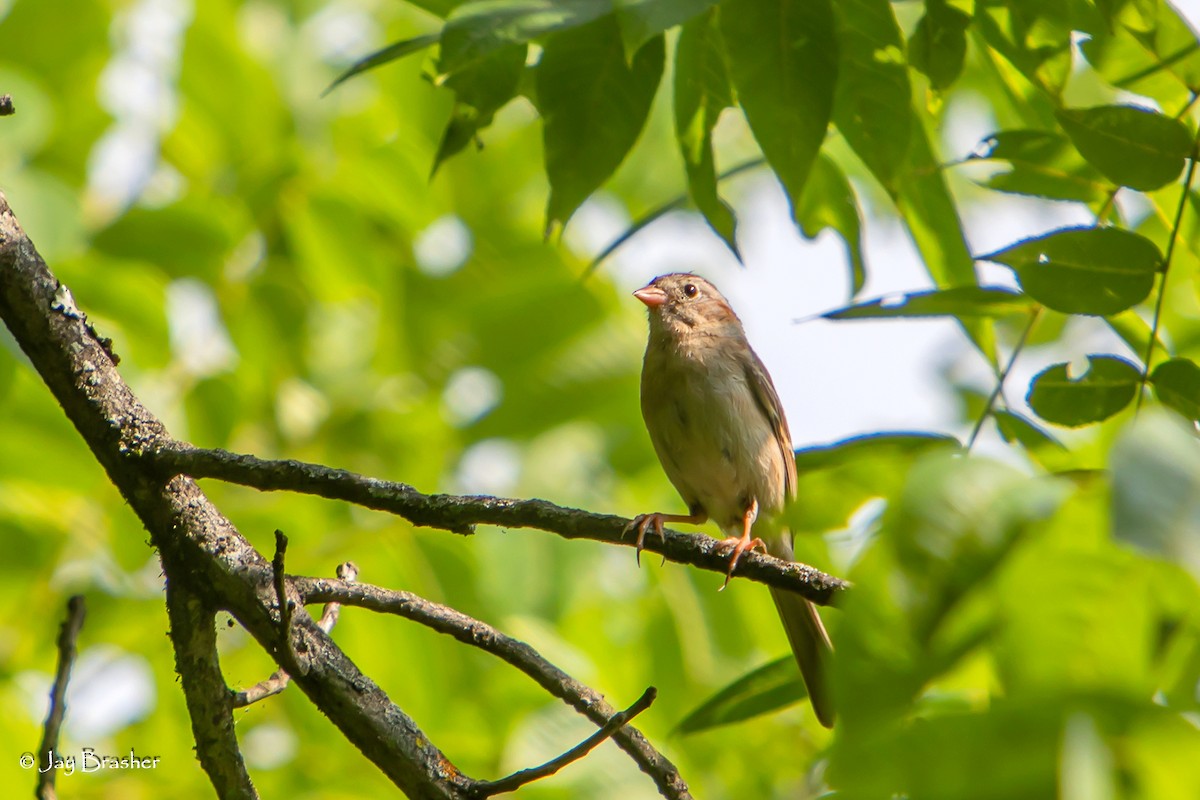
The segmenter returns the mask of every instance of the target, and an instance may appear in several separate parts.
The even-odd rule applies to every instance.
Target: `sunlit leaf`
[[[654,37],[669,29],[686,22],[716,4],[719,0],[613,0],[627,58],[631,59],[641,46]]]
[[[1092,28],[1076,19],[1072,11],[1083,4],[1035,2],[1037,0],[977,0],[974,21],[988,45],[1001,54],[1032,84],[1053,96],[1060,95],[1070,75],[1073,30]]]
[[[962,447],[956,439],[945,435],[914,432],[896,432],[857,436],[828,445],[801,449],[796,454],[799,498],[823,497],[825,501],[816,504],[800,500],[787,508],[786,521],[795,531],[823,531],[846,527],[853,515],[861,511],[866,503],[876,498],[886,498],[898,492],[914,462],[921,457],[931,453],[957,451]]]
[[[904,42],[889,0],[837,0],[833,5],[837,26],[838,47],[837,84],[833,109],[833,121],[848,143],[890,194],[895,194],[897,181],[904,171],[914,124],[909,78],[903,52]]]
[[[1200,450],[1196,445],[1194,433],[1179,418],[1160,413],[1145,413],[1120,436],[1112,451],[1113,513],[1113,532],[1116,537],[1154,555],[1168,559],[1189,569],[1195,577],[1200,578],[1200,542],[1195,534],[1200,528]]]
[[[1000,409],[992,412],[998,430],[1003,440],[1009,443],[1019,443],[1026,453],[1037,463],[1050,470],[1056,470],[1067,465],[1066,457],[1069,451],[1062,442],[1028,418],[1011,410]]]
[[[450,75],[444,85],[455,92],[456,98],[431,170],[435,173],[443,161],[460,151],[476,138],[478,131],[490,125],[495,113],[516,95],[520,78],[525,66],[527,45],[521,44],[499,48],[468,68]]]
[[[1151,374],[1149,380],[1161,402],[1193,421],[1200,421],[1200,366],[1187,358],[1174,358],[1158,365]]]
[[[1035,305],[1028,296],[1008,289],[995,287],[965,286],[939,290],[930,290],[876,299],[828,312],[820,316],[831,319],[897,318],[954,316],[959,317],[997,317],[1029,312]]]
[[[678,733],[691,734],[752,718],[794,704],[808,696],[793,657],[789,655],[765,665],[737,679],[689,713],[675,728]]]
[[[719,197],[712,140],[712,132],[722,110],[733,104],[731,89],[725,65],[715,13],[711,12],[687,22],[683,27],[676,46],[674,80],[674,109],[676,133],[688,179],[689,195],[710,226],[739,258],[736,240],[736,222],[730,207]]]
[[[971,156],[971,160],[1001,160],[1011,163],[1012,170],[991,175],[984,185],[999,191],[1065,200],[1076,200],[1090,203],[1102,200],[1109,192],[1109,185],[1102,175],[1082,159],[1066,137],[1056,132],[1041,130],[1008,130],[995,133],[985,139],[979,154]]]
[[[1162,256],[1155,244],[1142,236],[1119,228],[1074,228],[1061,230],[1023,241],[980,258],[1008,265],[1015,271],[1023,289],[1034,298],[1052,309],[1066,313],[1105,315],[1120,312],[1144,300],[1153,286],[1155,275],[1162,265]]]
[[[456,72],[507,45],[523,44],[556,31],[579,27],[613,11],[612,0],[478,0],[458,6],[450,14],[441,35],[440,70],[444,73]]]
[[[788,0],[739,0],[722,6],[720,16],[732,82],[755,139],[783,184],[794,208],[803,192],[810,171],[826,133],[832,111],[837,72],[838,46],[830,0],[815,0],[799,3]]]
[[[925,13],[919,21],[908,43],[909,65],[928,77],[933,88],[940,91],[949,88],[962,72],[966,51],[966,31],[972,19],[966,13],[942,0],[929,0],[925,6]]]
[[[1087,160],[1114,183],[1143,191],[1155,189],[1177,179],[1192,148],[1192,136],[1182,122],[1152,110],[1133,106],[1112,105],[1081,109],[1061,109],[1056,116],[1078,150]]]
[[[923,124],[916,124],[910,145],[908,174],[897,188],[896,205],[921,255],[925,267],[936,285],[944,288],[967,285],[977,282],[974,260],[968,250],[957,208],[934,150],[930,135]],[[959,322],[986,359],[995,361],[995,343],[994,332],[988,320],[970,319]]]
[[[1065,363],[1055,364],[1038,373],[1032,381],[1027,401],[1038,416],[1050,422],[1070,427],[1076,427],[1104,420],[1126,407],[1134,398],[1140,385],[1141,376],[1138,368],[1125,359],[1109,355],[1088,356],[1089,368],[1085,374],[1074,379],[1069,376],[1069,365]]]
[[[544,53],[536,70],[538,105],[545,124],[543,131],[546,171],[551,186],[546,225],[565,223],[581,203],[610,176],[633,146],[644,125],[662,73],[665,48],[661,37],[647,43],[636,55],[631,65],[626,63],[615,18],[609,15],[586,25],[561,32],[546,43]]]
[[[851,297],[861,291],[866,279],[866,266],[863,258],[861,234],[861,216],[856,195],[846,176],[834,161],[821,153],[814,164],[803,193],[794,207],[794,214],[803,235],[811,240],[827,228],[838,232],[846,245],[851,271]]]
[[[1165,108],[1172,110],[1183,107],[1189,100],[1189,95],[1200,87],[1200,43],[1189,25],[1169,2],[1154,0],[1150,2],[1118,2],[1097,5],[1103,10],[1107,4],[1116,13],[1110,15],[1110,23],[1093,31],[1092,36],[1081,44],[1081,51],[1102,77],[1115,87],[1154,98]]]
[[[434,33],[396,42],[370,54],[358,60],[343,72],[326,88],[322,94],[327,94],[339,85],[352,77],[374,68],[427,48],[438,42],[440,36]]]

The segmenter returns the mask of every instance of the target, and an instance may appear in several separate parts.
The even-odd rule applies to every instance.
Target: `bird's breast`
[[[717,347],[672,351],[654,347],[652,343],[646,354],[642,376],[641,405],[648,432],[665,473],[690,507],[699,506],[724,529],[740,529],[740,521],[751,501],[757,499],[764,514],[780,510],[784,501],[784,469],[779,443],[748,382],[747,371],[736,357],[724,357]]]

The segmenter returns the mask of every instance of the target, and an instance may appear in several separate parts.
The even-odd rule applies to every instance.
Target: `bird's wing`
[[[797,484],[797,469],[788,424],[779,398],[770,376],[760,358],[751,350],[749,359],[746,366],[746,379],[752,389],[756,402],[768,420],[779,444],[785,472],[785,498],[793,498]]]

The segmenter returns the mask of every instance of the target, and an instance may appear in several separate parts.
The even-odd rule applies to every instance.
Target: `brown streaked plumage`
[[[766,541],[750,536],[759,513],[768,518],[780,512],[796,490],[796,468],[789,430],[779,398],[767,370],[750,346],[740,320],[720,293],[706,280],[693,274],[677,273],[659,277],[633,294],[649,308],[649,336],[641,379],[641,408],[650,438],[665,472],[687,506],[688,514],[640,514],[629,527],[636,529],[639,552],[648,528],[660,534],[665,522],[701,524],[712,518],[729,537],[723,543],[731,550],[726,584],[744,550],[760,546],[779,558],[793,559],[791,533],[783,530]],[[827,727],[833,724],[834,712],[824,670],[831,644],[815,606],[791,592],[770,590],[805,681],[818,719]]]

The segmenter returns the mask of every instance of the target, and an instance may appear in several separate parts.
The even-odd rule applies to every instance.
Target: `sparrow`
[[[695,274],[678,273],[660,276],[632,294],[648,307],[649,335],[641,376],[641,410],[646,427],[662,468],[688,508],[688,514],[650,513],[636,516],[625,531],[636,530],[639,556],[649,529],[662,537],[664,523],[703,524],[711,518],[728,537],[720,544],[730,551],[726,586],[743,552],[754,547],[789,561],[793,559],[791,531],[777,530],[765,541],[753,535],[753,527],[760,514],[766,519],[778,514],[796,493],[797,471],[789,429],[779,397],[765,366],[750,346],[740,319],[713,285]],[[831,728],[835,715],[824,669],[832,646],[815,605],[792,592],[771,588],[771,593],[820,723]]]

